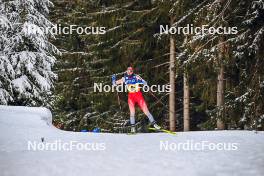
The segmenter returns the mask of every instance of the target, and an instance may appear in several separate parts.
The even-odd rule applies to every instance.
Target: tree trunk
[[[170,77],[170,84],[171,88],[169,96],[169,119],[170,129],[171,131],[175,131],[176,129],[176,125],[175,108],[175,40],[172,35],[171,37],[170,35],[170,63],[169,67]],[[171,19],[171,24],[173,24],[173,19]]]
[[[189,105],[190,101],[189,88],[188,76],[187,73],[184,73],[184,88],[183,86],[184,94],[183,107],[184,107],[183,109],[184,113],[183,111],[184,117],[184,131],[190,131],[190,110]]]
[[[224,65],[222,63],[224,51],[224,47],[222,43],[219,50],[219,51],[220,69],[219,69],[217,85],[217,107],[222,109],[219,112],[218,110],[217,119],[217,129],[221,130],[225,129],[225,125],[223,121],[220,119],[223,117],[223,113],[224,97]],[[220,42],[223,42],[221,39]]]

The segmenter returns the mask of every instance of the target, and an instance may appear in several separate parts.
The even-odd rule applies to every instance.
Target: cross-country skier
[[[147,85],[147,82],[144,80],[138,75],[134,74],[133,69],[132,67],[128,67],[124,77],[118,80],[116,80],[116,75],[113,75],[112,78],[112,84],[114,85],[125,84],[127,87],[129,93],[128,94],[128,103],[130,111],[130,117],[131,129],[131,133],[135,133],[136,132],[135,123],[135,105],[137,104],[145,114],[148,118],[151,124],[158,130],[162,129],[161,128],[156,122],[153,117],[151,113],[149,112],[148,108],[141,91],[140,90],[139,84],[142,84]]]

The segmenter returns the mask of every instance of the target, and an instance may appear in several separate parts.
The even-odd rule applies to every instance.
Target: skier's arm
[[[112,75],[112,84],[115,85],[122,84],[124,82],[124,78],[122,77],[121,79],[117,80],[116,79],[116,75]]]
[[[141,84],[147,85],[147,82],[138,75],[136,75],[136,77],[138,81],[138,83],[143,83]]]
[[[117,86],[119,84],[123,84],[124,82],[124,78],[122,76],[122,78],[116,81]]]

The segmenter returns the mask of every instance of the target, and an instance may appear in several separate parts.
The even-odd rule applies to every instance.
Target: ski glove
[[[147,85],[147,82],[146,81],[142,79],[141,82],[144,84],[142,85]]]
[[[114,75],[116,74],[112,75],[112,85],[114,85],[115,87],[116,83],[116,75]]]
[[[139,76],[137,78],[137,82],[140,84],[147,85],[147,82]]]

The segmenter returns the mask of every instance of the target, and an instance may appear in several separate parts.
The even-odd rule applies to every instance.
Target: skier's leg
[[[146,102],[143,100],[141,100],[139,104],[142,104],[140,105],[139,105],[142,110],[144,113],[148,118],[151,123],[155,122],[153,115],[149,112]]]
[[[131,133],[136,133],[135,120],[135,103],[131,97],[128,98],[128,103],[130,111],[130,119],[131,129]]]
[[[131,125],[135,125],[135,104],[131,98],[130,99],[129,97],[128,102],[130,113],[130,123]]]
[[[143,112],[145,113],[151,123],[154,127],[155,128],[158,130],[162,129],[161,128],[156,122],[153,117],[151,113],[149,111],[146,103],[144,99],[144,98],[141,93],[140,93],[138,97],[138,103]]]
[[[154,123],[155,122],[154,118],[150,112],[149,111],[146,103],[141,93],[138,95],[138,104],[141,109],[148,118],[151,123]]]

